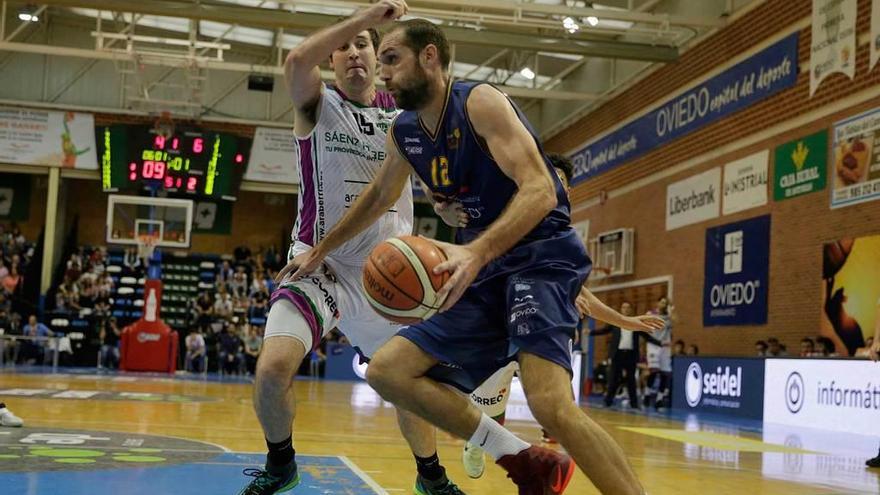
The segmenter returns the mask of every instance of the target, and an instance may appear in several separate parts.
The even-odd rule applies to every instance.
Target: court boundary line
[[[336,456],[370,487],[378,495],[389,495],[387,491],[383,488],[365,472],[346,456]]]

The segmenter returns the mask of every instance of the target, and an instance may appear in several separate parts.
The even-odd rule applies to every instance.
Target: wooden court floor
[[[27,422],[23,429],[0,428],[0,488],[0,493],[31,494],[62,493],[53,483],[67,483],[65,493],[236,493],[245,482],[241,469],[259,460],[264,447],[258,423],[253,415],[250,384],[121,375],[19,373],[0,369],[0,399]],[[878,473],[864,468],[863,461],[876,453],[877,437],[852,438],[818,431],[764,428],[759,425],[705,421],[695,417],[679,418],[587,408],[587,412],[608,430],[623,447],[651,495],[692,494],[793,494],[806,495],[880,492]],[[299,405],[294,439],[298,455],[313,465],[315,486],[295,489],[292,493],[412,493],[415,464],[396,428],[394,411],[364,384],[302,380],[296,383]],[[491,465],[480,480],[467,479],[460,464],[461,442],[441,432],[438,437],[440,456],[451,477],[470,495],[516,493],[501,469]],[[540,430],[533,424],[512,421],[508,426],[528,442],[539,442]],[[161,449],[182,455],[177,466],[151,467],[147,459],[162,459]],[[579,472],[566,493],[575,494],[598,493]],[[71,489],[70,480],[88,485],[80,491]],[[199,490],[182,489],[183,483],[197,483]],[[65,478],[68,469],[78,470],[75,477]],[[149,448],[152,442],[165,442],[162,448]],[[119,462],[101,465],[111,456]],[[85,474],[91,466],[102,468]],[[108,447],[93,447],[99,441]]]

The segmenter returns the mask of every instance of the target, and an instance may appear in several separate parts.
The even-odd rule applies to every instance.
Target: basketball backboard
[[[589,251],[596,268],[593,278],[598,280],[609,276],[628,275],[633,273],[634,229],[617,229],[610,231],[599,233],[596,238],[590,240]]]
[[[140,237],[150,235],[157,237],[156,247],[179,248],[189,248],[191,241],[191,230],[193,214],[193,204],[192,200],[146,197],[110,194],[108,198],[106,232],[106,240],[107,244],[137,245]]]

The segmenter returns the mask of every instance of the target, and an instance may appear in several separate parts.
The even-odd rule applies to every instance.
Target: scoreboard
[[[194,128],[183,129],[168,137],[159,134],[149,125],[110,125],[96,127],[98,154],[101,163],[102,187],[105,192],[152,190],[168,192],[170,196],[232,200],[236,199],[244,171],[247,165],[247,154],[250,149],[250,139],[237,136]]]

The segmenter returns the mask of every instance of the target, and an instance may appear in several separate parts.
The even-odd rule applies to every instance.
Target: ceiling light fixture
[[[586,20],[589,25],[594,27],[598,25],[599,21],[598,17],[594,16],[590,16],[586,18]]]
[[[565,17],[563,20],[563,26],[568,32],[573,34],[578,31],[580,27],[574,19],[570,17]]]
[[[532,80],[536,77],[536,75],[530,68],[526,67],[522,69],[521,69],[520,73],[523,77],[527,79]]]
[[[39,17],[37,14],[37,8],[30,4],[20,9],[18,13],[18,17],[20,21],[27,22],[39,22]]]

